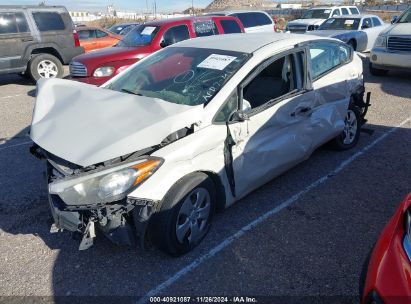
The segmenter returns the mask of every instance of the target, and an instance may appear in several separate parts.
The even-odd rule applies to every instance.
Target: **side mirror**
[[[399,16],[396,15],[392,16],[391,20],[391,24],[395,23],[397,21],[398,17]]]
[[[163,39],[160,43],[160,47],[164,48],[170,45],[164,40]]]
[[[241,110],[237,111],[232,114],[232,121],[241,122],[245,122],[243,121],[249,120],[249,118],[248,114]]]

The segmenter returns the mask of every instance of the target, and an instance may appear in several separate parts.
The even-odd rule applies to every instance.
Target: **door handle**
[[[297,115],[302,114],[306,114],[311,113],[312,108],[310,107],[298,107],[295,111],[290,114],[293,118],[294,117]]]
[[[33,41],[35,40],[31,37],[27,38],[22,38],[21,41],[24,42],[28,42]]]

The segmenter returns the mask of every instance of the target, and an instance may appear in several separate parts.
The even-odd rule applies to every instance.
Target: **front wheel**
[[[157,245],[160,249],[173,256],[179,256],[188,252],[198,245],[209,231],[216,204],[216,193],[213,181],[204,173],[197,172],[190,175],[178,182],[169,192],[164,199],[160,210],[153,219],[154,233],[153,237]]]
[[[345,124],[342,133],[336,137],[333,141],[334,147],[338,150],[346,150],[350,149],[356,145],[359,139],[361,126],[360,122],[361,116],[359,110],[354,106],[350,106],[347,111],[344,121]]]
[[[37,54],[39,55],[34,55],[31,59],[28,64],[28,73],[35,82],[41,78],[62,78],[63,74],[63,68],[62,64],[58,58],[50,54]]]

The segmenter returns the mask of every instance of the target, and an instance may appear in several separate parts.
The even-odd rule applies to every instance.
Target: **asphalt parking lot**
[[[49,234],[51,218],[49,214],[43,163],[29,154],[30,141],[27,134],[35,98],[35,87],[31,82],[16,75],[0,75],[0,296],[0,301],[10,302],[13,296],[42,296],[33,300],[56,302],[67,300],[66,296],[111,296],[114,302],[146,300],[155,295],[182,296],[281,296],[298,301],[305,297],[303,302],[316,302],[323,295],[329,304],[346,296],[350,302],[358,302],[360,279],[366,257],[384,226],[411,188],[411,73],[395,72],[383,77],[372,77],[365,67],[366,90],[372,92],[372,105],[367,116],[368,122],[356,148],[345,152],[336,152],[326,148],[318,149],[310,159],[262,187],[215,217],[211,231],[199,247],[184,257],[172,259],[153,247],[144,251],[134,248],[118,247],[100,236],[90,250],[79,252],[77,241],[71,239],[69,233]]]

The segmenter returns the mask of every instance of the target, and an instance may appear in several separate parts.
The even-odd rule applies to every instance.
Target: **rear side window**
[[[193,24],[195,33],[196,33],[196,37],[201,37],[206,36],[217,35],[219,34],[217,28],[215,24],[212,20],[208,21],[197,22]]]
[[[0,34],[11,34],[18,33],[18,31],[17,24],[15,19],[15,15],[10,13],[2,13],[4,14],[0,14]]]
[[[96,30],[96,37],[99,38],[103,38],[108,36],[108,34],[102,31],[98,30]]]
[[[16,21],[19,31],[20,32],[24,33],[25,32],[29,32],[29,28],[27,22],[27,21],[23,13],[16,13],[15,15]]]
[[[347,8],[341,8],[342,14],[343,15],[349,15],[349,12]]]
[[[318,78],[323,75],[337,67],[346,63],[350,62],[351,58],[351,50],[349,46],[345,46],[341,44],[322,42],[318,43],[311,43],[310,47],[311,67],[313,79]]]
[[[33,17],[38,28],[40,32],[51,31],[65,30],[65,26],[62,18],[60,14],[55,12],[33,12]]]
[[[373,24],[374,26],[378,26],[382,25],[382,24],[378,18],[374,17],[372,18]]]
[[[234,16],[240,19],[240,20],[246,28],[252,27],[272,24],[271,20],[268,16],[263,13],[254,12],[251,12],[247,13],[241,13],[231,15]]]
[[[353,14],[359,14],[359,12],[357,8],[349,8],[352,15]]]
[[[236,33],[240,33],[242,32],[240,27],[236,21],[232,20],[221,20],[221,22],[220,22],[225,34]]]

